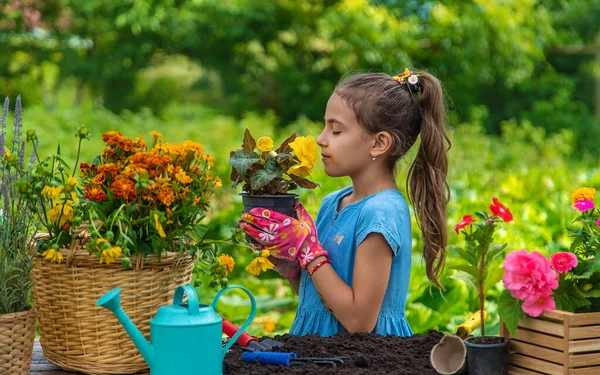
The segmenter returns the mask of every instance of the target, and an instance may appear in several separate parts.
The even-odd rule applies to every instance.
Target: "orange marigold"
[[[99,174],[98,174],[92,179],[92,183],[95,185],[101,185],[106,181],[106,177],[105,174],[101,173]]]
[[[596,193],[596,189],[592,188],[582,187],[583,188],[578,188],[573,191],[571,195],[571,199],[573,204],[579,200],[587,199],[593,202]]]
[[[133,181],[124,179],[118,179],[110,185],[109,189],[114,192],[114,198],[118,199],[122,198],[127,201],[130,201],[135,199],[137,195],[135,189],[135,184]]]
[[[85,197],[87,199],[93,200],[97,202],[101,202],[107,198],[106,193],[101,189],[97,187],[93,187],[91,188],[86,190]]]
[[[158,194],[158,198],[164,205],[169,206],[172,204],[175,199],[175,196],[173,190],[169,187],[163,186],[160,190]]]
[[[114,163],[108,163],[102,165],[98,167],[98,173],[109,173],[113,178],[116,177],[117,173],[118,173],[119,169],[118,165]]]
[[[193,182],[193,179],[188,176],[185,171],[181,170],[175,174],[176,179],[181,183],[184,184],[188,184]]]

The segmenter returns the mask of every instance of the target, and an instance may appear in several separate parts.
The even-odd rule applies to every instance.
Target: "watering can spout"
[[[96,306],[103,307],[113,312],[118,320],[122,325],[140,352],[151,369],[154,361],[154,350],[151,345],[137,328],[122,308],[120,302],[120,288],[116,288],[106,293],[97,301]]]

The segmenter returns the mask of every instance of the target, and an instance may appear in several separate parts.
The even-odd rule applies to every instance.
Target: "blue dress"
[[[412,244],[409,208],[402,194],[395,190],[384,190],[348,205],[338,212],[339,202],[353,190],[351,186],[330,194],[325,197],[320,207],[316,222],[318,237],[324,249],[328,251],[332,266],[341,279],[351,287],[357,246],[371,233],[379,233],[383,235],[393,251],[393,256],[390,277],[376,325],[372,333],[383,335],[411,336],[413,332],[405,317],[405,308],[410,277]],[[340,332],[348,332],[321,301],[311,277],[303,269],[300,280],[298,309],[289,334],[296,335],[318,334],[322,336],[330,336]]]

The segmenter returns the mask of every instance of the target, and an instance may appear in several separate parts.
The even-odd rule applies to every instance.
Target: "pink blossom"
[[[542,314],[546,310],[551,310],[556,308],[555,302],[554,298],[548,295],[541,295],[539,296],[533,296],[530,298],[525,300],[522,306],[523,311],[532,317],[536,317]]]
[[[503,265],[505,272],[503,279],[503,283],[506,289],[510,291],[512,296],[520,300],[524,300],[542,295],[551,295],[553,290],[558,287],[558,275],[553,271],[547,258],[537,251],[528,252],[524,249],[520,251],[513,251],[506,256]]]
[[[553,269],[558,272],[561,273],[567,272],[578,265],[578,260],[575,254],[568,252],[558,252],[560,253],[553,254],[550,259],[550,262]]]
[[[572,208],[574,208],[582,212],[592,209],[595,207],[594,202],[590,200],[586,199],[580,199],[582,200],[577,200]]]
[[[597,220],[596,221],[596,225],[600,227],[600,219],[599,219]]]

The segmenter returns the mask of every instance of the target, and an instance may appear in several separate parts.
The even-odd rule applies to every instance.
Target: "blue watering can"
[[[164,375],[171,374],[186,375],[190,374],[221,375],[223,359],[227,351],[236,341],[253,319],[256,312],[256,303],[254,297],[249,290],[240,286],[230,286],[218,292],[211,305],[199,304],[197,296],[193,287],[187,285],[178,287],[175,292],[172,305],[161,306],[156,314],[150,321],[150,329],[151,343],[149,343],[123,310],[120,303],[120,288],[113,289],[101,297],[95,305],[111,310],[123,326],[149,366],[152,375]],[[216,304],[223,293],[232,289],[241,289],[249,296],[251,303],[251,311],[249,317],[234,336],[233,336],[222,349],[222,318],[215,312]],[[184,304],[182,300],[184,291],[188,299],[188,304]]]

